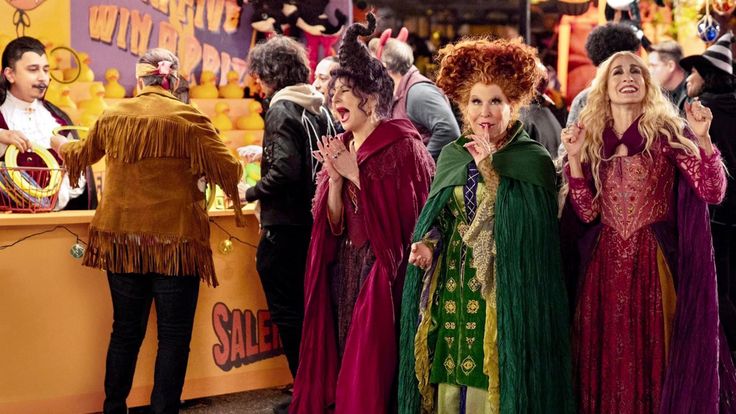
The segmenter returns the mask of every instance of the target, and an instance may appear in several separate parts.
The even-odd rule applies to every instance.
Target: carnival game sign
[[[212,325],[218,341],[212,348],[214,362],[219,368],[226,372],[234,368],[277,356],[283,353],[283,348],[279,338],[277,326],[271,320],[269,310],[259,310],[255,311],[235,309],[230,310],[224,303],[218,302],[213,306],[212,315]]]
[[[243,79],[246,68],[245,60],[251,43],[252,31],[250,24],[252,9],[239,6],[236,0],[119,0],[113,1],[91,0],[73,0],[71,4],[71,39],[72,47],[78,51],[87,53],[91,59],[90,66],[96,74],[96,80],[101,80],[101,76],[107,68],[114,67],[120,71],[122,84],[129,90],[135,82],[133,69],[138,57],[151,47],[162,47],[173,51],[180,57],[180,73],[191,80],[196,80],[203,69],[220,75],[221,83],[225,83],[224,74],[231,70],[237,71]],[[191,73],[196,79],[190,78]]]

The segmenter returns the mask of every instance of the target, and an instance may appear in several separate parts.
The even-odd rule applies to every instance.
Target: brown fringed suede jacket
[[[198,275],[210,285],[217,285],[209,239],[209,226],[203,193],[198,187],[198,179],[204,175],[209,182],[218,184],[234,202],[236,221],[241,227],[244,223],[237,187],[242,175],[242,166],[222,142],[209,119],[191,106],[183,103],[161,87],[149,85],[136,97],[122,101],[119,105],[103,113],[85,140],[65,144],[60,150],[73,184],[86,167],[107,155],[105,185],[102,197],[90,227],[88,247],[82,264],[118,273],[156,273],[168,275]]]

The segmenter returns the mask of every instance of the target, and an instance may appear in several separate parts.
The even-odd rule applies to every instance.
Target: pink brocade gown
[[[718,153],[708,157],[701,151],[702,160],[673,148],[662,139],[652,145],[651,154],[629,152],[630,156],[613,158],[600,164],[601,189],[600,197],[594,199],[590,180],[569,178],[572,205],[579,218],[588,223],[600,216],[602,228],[580,286],[577,306],[574,318],[573,354],[580,413],[655,413],[659,411],[667,361],[667,349],[675,305],[674,290],[671,271],[652,227],[654,223],[673,220],[674,210],[676,168],[695,190],[696,194],[707,202],[720,202],[725,180]],[[639,135],[635,127],[626,134]],[[640,151],[641,144],[628,146]]]

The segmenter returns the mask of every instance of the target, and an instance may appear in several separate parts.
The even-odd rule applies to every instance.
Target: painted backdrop
[[[186,75],[193,73],[195,79],[203,69],[216,72],[221,84],[225,84],[224,75],[230,70],[240,72],[242,81],[248,51],[255,38],[250,24],[255,13],[253,5],[246,0],[240,6],[237,0],[56,0],[49,1],[22,0],[0,0],[0,50],[10,40],[23,33],[39,38],[49,46],[69,46],[90,56],[90,66],[95,74],[95,80],[101,80],[106,68],[115,67],[121,72],[121,84],[130,92],[134,83],[134,63],[147,48],[162,47],[175,51],[181,60],[181,71]],[[336,8],[350,17],[352,13],[352,0],[329,0],[325,10],[333,21]],[[20,19],[28,25],[14,23]]]
[[[122,74],[121,83],[129,89],[134,83],[133,67],[137,58],[148,49],[154,47],[163,47],[173,51],[180,57],[180,70],[185,76],[192,72],[199,72],[203,69],[212,71],[218,74],[234,70],[242,74],[246,71],[245,62],[251,40],[252,32],[250,25],[252,8],[238,6],[234,0],[191,0],[187,1],[149,0],[117,0],[113,1],[89,0],[74,0],[71,9],[71,44],[74,49],[88,53],[91,58],[90,66],[98,77],[109,67],[117,67]]]

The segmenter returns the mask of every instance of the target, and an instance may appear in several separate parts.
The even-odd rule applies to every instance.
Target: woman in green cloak
[[[558,235],[555,172],[550,156],[542,146],[530,139],[517,119],[520,108],[528,102],[541,75],[535,65],[536,51],[518,41],[471,39],[441,49],[437,85],[462,108],[467,133],[444,148],[438,160],[437,173],[414,234],[402,302],[399,393],[400,413],[409,414],[429,412],[450,413],[570,413],[575,411],[572,395],[567,301],[561,273]]]

